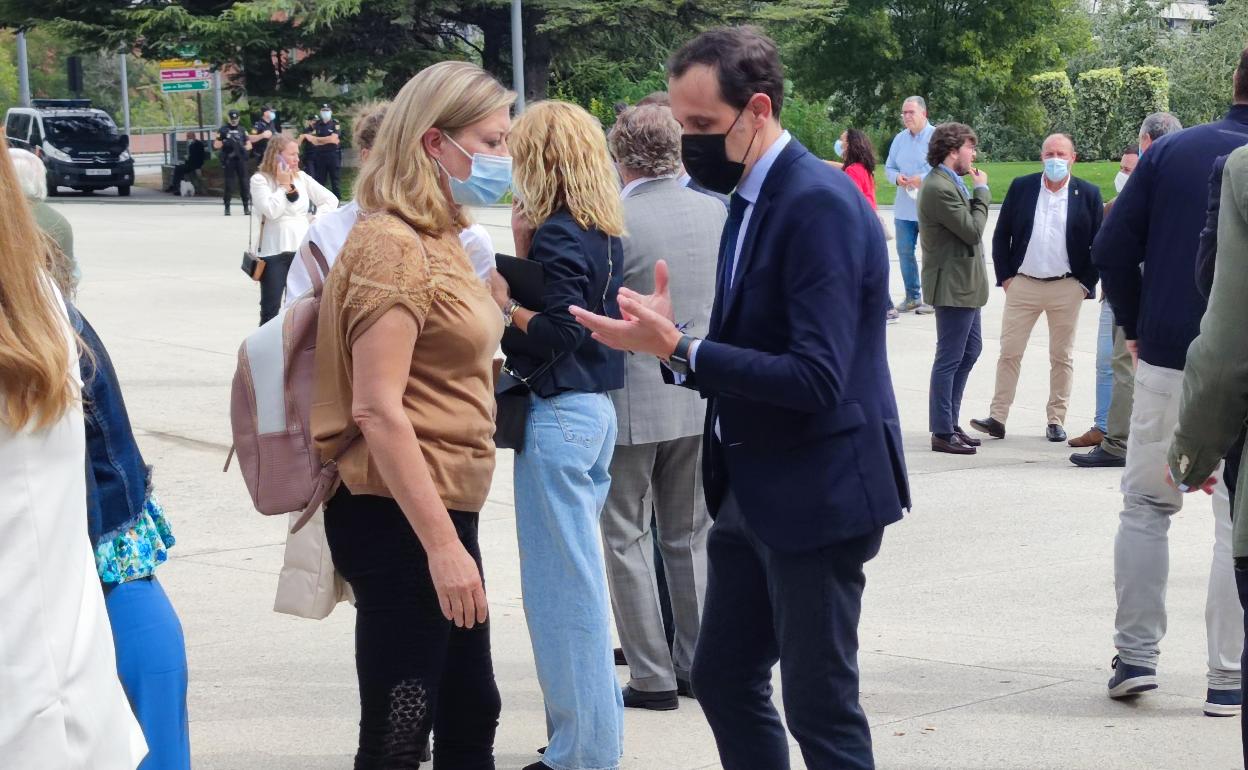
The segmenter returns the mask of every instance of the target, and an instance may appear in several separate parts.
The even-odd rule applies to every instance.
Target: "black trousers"
[[[180,185],[182,181],[187,174],[195,172],[199,170],[199,166],[192,167],[187,163],[182,163],[175,166],[172,173],[172,179],[169,190],[173,192],[180,192]]]
[[[493,746],[501,705],[490,654],[489,622],[467,629],[457,628],[443,616],[428,569],[427,555],[397,503],[390,498],[351,495],[344,486],[326,505],[326,532],[335,567],[351,585],[356,598],[356,660],[361,706],[359,745],[354,770],[409,770],[420,766],[419,758],[432,729],[434,736],[434,770],[494,770]],[[481,560],[477,537],[478,513],[449,512],[461,541],[480,569]]]
[[[312,161],[313,168],[312,175],[317,182],[326,187],[337,197],[341,200],[340,185],[340,178],[341,160],[337,151],[330,153],[318,154],[309,156]]]
[[[250,195],[246,161],[240,156],[235,155],[223,158],[224,184],[223,203],[228,212],[232,195],[232,182],[236,181],[239,189],[239,193],[245,207],[250,207]]]
[[[750,529],[734,496],[730,495],[721,506],[708,538],[709,577],[703,617],[692,673],[693,688],[713,731],[724,770],[786,770],[790,767],[788,743],[784,725],[772,701],[771,670],[779,660],[787,724],[800,746],[808,770],[868,770],[874,767],[869,725],[859,703],[858,629],[865,578],[862,566],[879,552],[883,530],[807,552],[782,554],[759,540]]]
[[[273,256],[263,257],[266,265],[260,281],[261,294],[260,299],[260,326],[274,317],[280,311],[288,274],[295,252],[284,252]]]

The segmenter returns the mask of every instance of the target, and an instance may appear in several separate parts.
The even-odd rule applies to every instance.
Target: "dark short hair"
[[[655,91],[642,98],[637,104],[638,107],[650,105],[657,105],[670,107],[671,103],[670,96],[666,91]]]
[[[771,101],[773,114],[778,118],[782,109],[784,94],[784,72],[776,44],[757,27],[748,26],[712,28],[687,43],[673,55],[668,64],[668,76],[674,78],[683,76],[692,66],[701,65],[709,66],[716,72],[722,100],[737,109],[743,109],[755,93],[767,94]]]
[[[1248,47],[1241,52],[1239,63],[1234,74],[1234,101],[1237,103],[1248,103]]]
[[[1140,152],[1138,144],[1133,144],[1126,147],[1122,152],[1120,156],[1131,155],[1135,155],[1139,156]]]
[[[848,166],[857,163],[862,165],[869,174],[873,174],[877,162],[873,146],[865,132],[855,128],[848,128],[846,132],[845,154],[843,158],[844,166]]]
[[[969,140],[973,145],[977,143],[977,137],[973,129],[963,123],[949,122],[938,125],[930,138],[927,155],[927,163],[934,168],[943,163],[949,154],[959,149]]]

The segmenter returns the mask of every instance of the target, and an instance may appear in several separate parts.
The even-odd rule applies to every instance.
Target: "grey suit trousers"
[[[610,470],[612,484],[601,518],[608,582],[618,632],[630,669],[630,685],[638,691],[657,692],[677,690],[676,677],[688,680],[699,629],[707,579],[706,542],[711,523],[705,503],[701,479],[701,435],[654,443],[616,447]],[[670,652],[664,631],[653,554],[652,510],[658,527],[657,535],[672,606],[674,642]]]

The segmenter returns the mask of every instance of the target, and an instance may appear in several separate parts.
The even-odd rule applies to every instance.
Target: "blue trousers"
[[[936,306],[935,311],[937,335],[937,347],[931,375],[929,393],[929,430],[934,434],[950,434],[959,423],[960,408],[967,379],[982,350],[981,313],[979,308]]]
[[[905,289],[905,299],[921,300],[921,281],[919,268],[916,256],[916,248],[918,241],[918,221],[904,220],[895,220],[895,240],[899,263]]]
[[[183,633],[175,610],[157,579],[153,577],[105,587],[106,606],[113,632],[119,677],[148,744],[149,753],[137,770],[188,770],[191,766],[187,703],[188,674]]]
[[[883,530],[807,552],[780,553],[759,540],[750,529],[734,495],[729,495],[720,508],[708,538],[708,584],[703,619],[692,671],[692,685],[714,734],[723,770],[789,770],[789,745],[784,725],[772,701],[772,668],[779,661],[787,725],[798,743],[808,770],[870,770],[874,765],[869,725],[859,703],[858,630],[865,580],[863,565],[879,552]]]
[[[617,429],[615,409],[606,394],[567,392],[548,398],[533,397],[523,450],[515,455],[514,485],[523,603],[547,714],[549,745],[541,761],[555,770],[615,770],[622,754],[623,702],[615,671],[611,639],[612,623],[599,518],[610,486],[609,468],[614,451]]]
[[[1114,314],[1108,301],[1102,302],[1099,321],[1096,356],[1096,390],[1094,426],[1104,433],[1108,432],[1107,421],[1113,390],[1113,369],[1112,364],[1114,341]]]

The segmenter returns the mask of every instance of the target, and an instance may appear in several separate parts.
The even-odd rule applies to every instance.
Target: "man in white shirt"
[[[1063,133],[1047,137],[1042,146],[1043,171],[1015,179],[1005,197],[993,237],[993,258],[998,284],[1006,291],[995,392],[988,418],[970,421],[973,428],[996,438],[1005,437],[1005,423],[1016,392],[1021,363],[1032,329],[1043,312],[1049,324],[1050,394],[1046,409],[1048,441],[1066,441],[1064,423],[1073,380],[1073,345],[1081,302],[1093,298],[1098,276],[1091,260],[1091,246],[1102,222],[1103,210],[1099,187],[1073,176],[1072,170],[1077,158],[1072,140]]]

